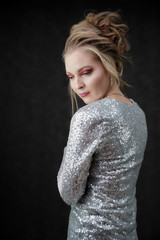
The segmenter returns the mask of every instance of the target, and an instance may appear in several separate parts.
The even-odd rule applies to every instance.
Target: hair
[[[101,12],[97,14],[91,12],[86,16],[84,20],[80,21],[79,23],[72,26],[70,30],[70,34],[66,42],[65,47],[63,53],[63,59],[65,60],[66,55],[78,48],[82,48],[88,50],[93,53],[93,55],[97,57],[101,62],[104,67],[110,74],[114,82],[116,81],[120,88],[125,85],[127,86],[131,86],[122,79],[123,67],[123,61],[128,58],[127,54],[130,49],[129,43],[126,37],[126,33],[127,33],[129,29],[127,25],[123,23],[120,14],[117,12],[104,11],[106,12]],[[71,88],[69,83],[70,96],[71,95],[72,110],[74,113],[74,100],[78,110],[78,106],[75,92]]]

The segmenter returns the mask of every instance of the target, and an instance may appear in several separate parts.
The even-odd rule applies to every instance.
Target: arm
[[[98,123],[96,119],[85,112],[81,111],[75,114],[72,119],[70,129],[67,145],[65,149],[61,166],[57,176],[58,183],[58,187],[60,194],[63,199],[67,204],[71,205],[78,201],[81,198],[85,191],[86,186],[87,178],[89,174],[89,170],[91,163],[93,154],[96,150],[98,146],[99,142],[97,131],[99,131]]]

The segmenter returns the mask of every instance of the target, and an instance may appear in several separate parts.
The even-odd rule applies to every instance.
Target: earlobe
[[[113,80],[112,76],[109,77],[110,81],[110,87],[114,86],[113,85]]]

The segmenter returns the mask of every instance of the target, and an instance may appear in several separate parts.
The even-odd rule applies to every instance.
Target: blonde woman
[[[127,40],[126,35],[128,28],[122,21],[120,15],[116,12],[102,12],[97,14],[93,13],[89,13],[84,20],[73,26],[67,40],[63,54],[67,77],[68,75],[72,102],[72,108],[75,100],[77,106],[76,94],[83,100],[86,105],[76,111],[71,120],[70,130],[67,145],[64,150],[64,154],[61,166],[58,173],[58,186],[60,194],[64,201],[71,206],[71,210],[69,219],[68,234],[67,240],[109,240],[113,239],[134,240],[138,239],[136,228],[136,183],[143,158],[147,139],[147,130],[145,114],[134,100],[126,97],[121,90],[123,85],[127,84],[122,78],[123,66],[123,62],[129,49],[129,44]]]

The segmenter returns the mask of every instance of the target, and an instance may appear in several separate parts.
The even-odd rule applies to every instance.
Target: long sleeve
[[[57,178],[58,182],[58,187],[60,194],[62,198],[67,204],[71,205],[77,202],[81,198],[85,191],[87,179],[92,159],[92,156],[98,147],[100,140],[98,136],[99,127],[98,120],[96,120],[94,116],[88,114],[84,111],[78,111],[73,117],[71,121],[70,130],[67,145],[64,150],[64,153],[61,165],[58,174]]]

